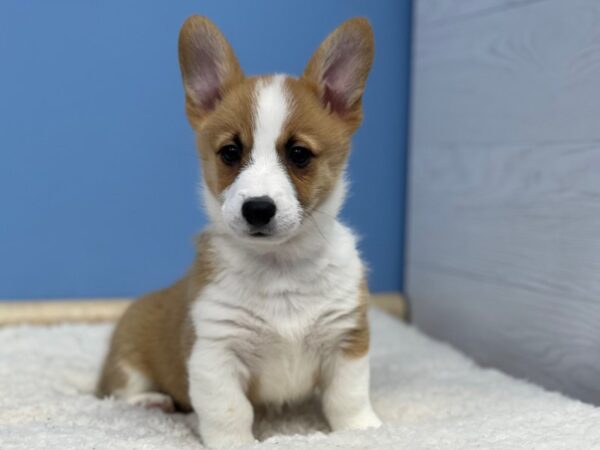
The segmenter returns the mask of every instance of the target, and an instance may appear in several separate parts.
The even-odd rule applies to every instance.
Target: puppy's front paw
[[[380,427],[383,423],[381,421],[371,408],[366,408],[357,414],[349,415],[340,415],[330,418],[331,426],[334,431],[359,429],[376,428]]]
[[[250,428],[246,427],[240,427],[236,426],[230,422],[218,423],[217,424],[206,421],[204,423],[201,418],[198,430],[203,443],[209,448],[214,449],[235,448],[256,443],[257,441],[254,437]]]
[[[204,445],[212,449],[216,449],[235,448],[252,444],[258,442],[251,433],[245,433],[238,430],[238,431],[232,429],[230,432],[224,432],[213,430],[206,430],[205,428],[200,430],[200,432]]]

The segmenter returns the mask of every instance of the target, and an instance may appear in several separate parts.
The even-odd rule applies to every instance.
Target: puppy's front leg
[[[243,377],[240,372],[239,363],[227,349],[211,347],[204,348],[197,342],[188,363],[189,377],[189,392],[192,405],[198,416],[200,434],[205,445],[211,448],[235,447],[255,442],[252,432],[253,416],[253,408],[246,396],[243,387]]]
[[[322,399],[324,413],[333,431],[351,429],[361,429],[380,426],[381,422],[372,409],[369,394],[369,362],[368,353],[358,358],[352,358],[341,353],[335,356],[326,374]]]

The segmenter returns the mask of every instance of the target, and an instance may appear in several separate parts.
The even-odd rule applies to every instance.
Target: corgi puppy
[[[299,78],[283,75],[245,77],[228,41],[208,18],[193,16],[184,23],[179,36],[179,55],[189,122],[195,131],[203,176],[203,198],[211,224],[197,239],[196,259],[186,275],[172,286],[143,296],[129,307],[115,329],[97,388],[97,396],[115,396],[137,405],[197,412],[200,438],[209,447],[237,446],[254,442],[252,431],[254,409],[257,405],[278,406],[299,402],[317,393],[332,430],[361,429],[382,424],[371,407],[369,392],[369,332],[367,318],[368,293],[364,267],[356,248],[356,237],[337,219],[346,191],[344,175],[352,136],[362,121],[361,99],[375,50],[372,31],[367,19],[357,18],[345,22],[323,41]]]

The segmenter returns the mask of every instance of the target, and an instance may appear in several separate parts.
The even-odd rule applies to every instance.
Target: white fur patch
[[[126,383],[124,387],[115,391],[115,396],[122,398],[128,399],[140,394],[145,393],[152,390],[152,384],[148,377],[136,369],[135,369],[123,361],[120,364],[120,368],[126,376]]]

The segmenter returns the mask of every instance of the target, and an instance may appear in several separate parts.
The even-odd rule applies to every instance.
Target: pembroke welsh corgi
[[[254,406],[293,404],[318,393],[331,430],[360,429],[382,424],[371,407],[369,392],[369,332],[367,318],[368,293],[364,267],[356,248],[356,239],[350,229],[336,220],[346,192],[345,172],[352,136],[362,121],[361,99],[374,54],[373,32],[366,18],[349,19],[325,39],[309,61],[302,76],[275,75],[246,77],[225,37],[210,20],[196,15],[186,20],[179,35],[179,55],[189,122],[195,131],[203,176],[203,198],[211,224],[198,238],[195,261],[186,276],[168,288],[145,295],[130,306],[115,329],[97,388],[98,396],[112,396],[149,407],[197,412],[200,436],[207,447],[236,446],[254,442],[252,431]]]

